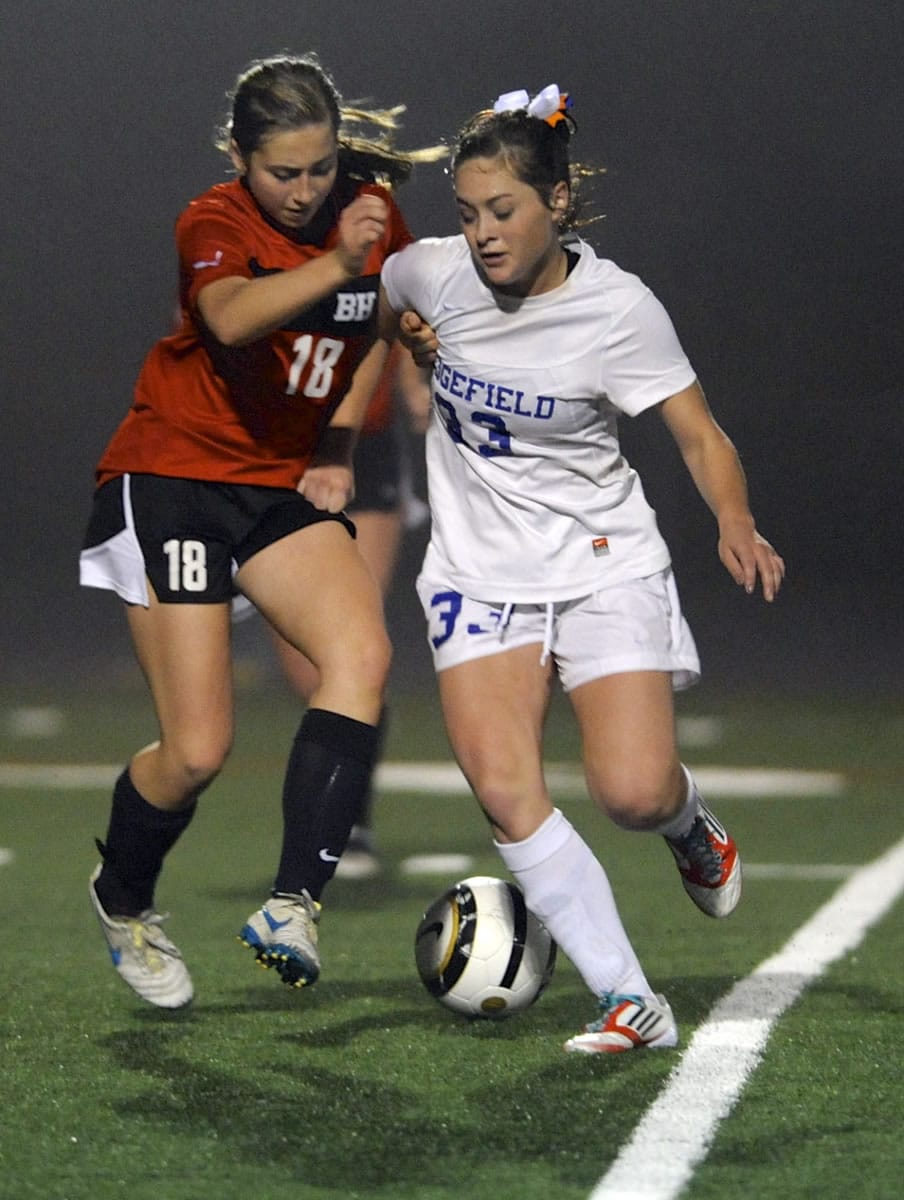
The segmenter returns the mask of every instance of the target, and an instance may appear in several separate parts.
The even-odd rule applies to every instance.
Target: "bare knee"
[[[552,812],[552,805],[541,776],[529,768],[527,763],[490,753],[487,757],[472,757],[462,764],[462,768],[483,812],[492,826],[496,840],[504,842],[520,842],[531,836]]]
[[[232,734],[221,732],[162,739],[159,748],[159,766],[169,785],[176,792],[183,792],[186,796],[199,794],[216,778],[228,757],[232,744]]]
[[[365,719],[357,710],[362,704],[365,708],[375,705],[378,712],[382,702],[392,658],[392,647],[386,630],[378,629],[365,638],[349,638],[340,645],[332,646],[318,664],[319,674],[318,688],[311,702],[319,704]]]
[[[381,629],[380,633],[367,639],[362,646],[358,647],[354,669],[365,686],[380,692],[385,688],[392,660],[392,646],[387,632]]]
[[[684,801],[684,784],[678,763],[662,768],[650,766],[620,773],[611,772],[603,779],[589,782],[591,793],[596,804],[620,827],[631,830],[649,830],[657,828],[676,816]]]

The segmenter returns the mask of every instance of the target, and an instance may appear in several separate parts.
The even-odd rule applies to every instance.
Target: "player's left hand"
[[[409,351],[418,367],[427,369],[431,367],[436,358],[439,344],[435,331],[414,310],[405,310],[400,316],[398,338]]]
[[[771,603],[779,592],[785,573],[785,563],[768,541],[746,522],[727,523],[720,526],[719,549],[720,559],[737,584],[751,595],[755,589],[758,576],[760,580],[764,599]]]
[[[318,509],[332,513],[341,513],[354,498],[354,474],[350,467],[332,464],[310,466],[301,477],[296,490]]]

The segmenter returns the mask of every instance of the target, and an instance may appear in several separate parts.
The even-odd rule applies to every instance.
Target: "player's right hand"
[[[399,339],[410,352],[418,367],[427,368],[435,361],[438,349],[438,339],[434,330],[415,311],[407,310],[401,314],[399,322]]]
[[[343,511],[354,498],[354,476],[352,468],[336,464],[325,464],[319,465],[312,463],[301,477],[296,490],[318,509],[335,514]]]
[[[352,276],[359,276],[364,269],[370,249],[381,237],[385,231],[389,215],[388,204],[379,196],[364,192],[355,198],[340,214],[338,225],[338,238],[336,252],[344,269]]]

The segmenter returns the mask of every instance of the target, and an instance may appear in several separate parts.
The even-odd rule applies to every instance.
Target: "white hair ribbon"
[[[494,103],[493,112],[502,112],[526,110],[528,115],[545,120],[559,110],[561,99],[559,88],[556,84],[550,84],[544,88],[531,99],[528,92],[524,89],[501,94]]]
[[[526,109],[530,101],[529,93],[524,89],[501,94],[494,103],[493,111],[498,113],[500,112],[515,111]]]

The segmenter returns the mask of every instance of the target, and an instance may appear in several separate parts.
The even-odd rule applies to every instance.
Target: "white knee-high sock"
[[[675,838],[682,837],[689,832],[698,813],[701,798],[692,775],[686,766],[681,764],[682,773],[686,782],[686,796],[684,804],[676,816],[655,829],[655,832],[667,838]]]
[[[556,809],[530,837],[518,843],[494,843],[504,862],[523,890],[527,906],[541,920],[560,947],[576,967],[595,996],[607,991],[644,995],[653,994],[621,922],[606,873],[588,846],[561,812]]]

